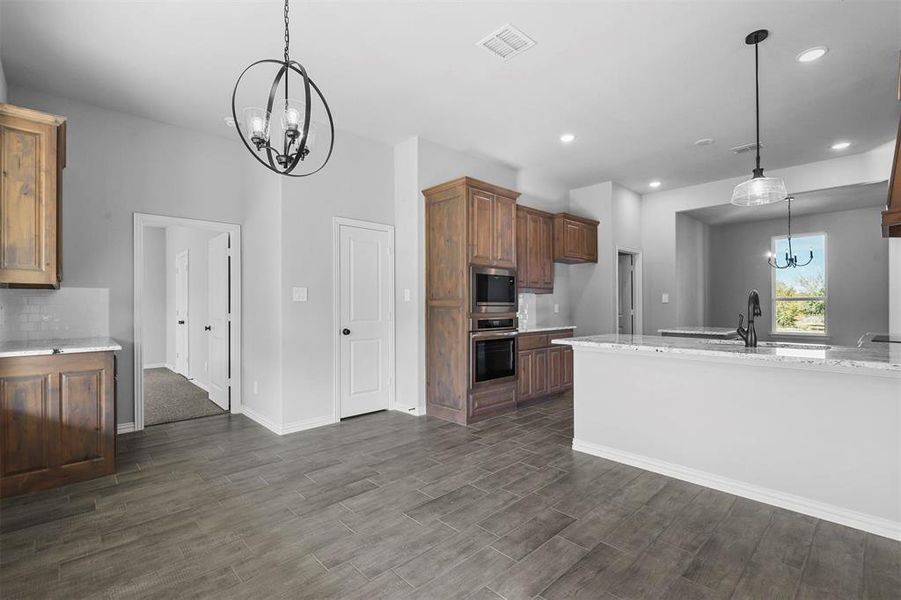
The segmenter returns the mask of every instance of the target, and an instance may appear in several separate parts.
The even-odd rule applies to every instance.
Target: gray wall
[[[704,326],[707,312],[708,287],[709,226],[691,217],[677,213],[675,222],[676,232],[676,259],[675,263],[676,277],[676,297],[680,299],[677,305],[677,321],[673,326]]]
[[[63,173],[63,287],[109,288],[109,334],[124,346],[119,354],[118,393],[118,422],[133,422],[133,213],[138,212],[238,223],[242,221],[242,166],[252,159],[237,142],[33,91],[12,87],[9,91],[10,101],[15,104],[64,116],[67,120],[67,167]]]
[[[827,232],[827,326],[830,343],[837,345],[855,345],[860,336],[867,332],[886,332],[888,328],[888,240],[880,236],[880,207],[796,217],[791,228],[800,235],[806,232]],[[763,316],[757,323],[757,331],[761,339],[771,339],[771,270],[765,259],[772,236],[785,235],[785,220],[772,220],[710,227],[710,305],[708,326],[737,326],[737,314],[746,310],[748,289],[756,288],[760,291]]]
[[[144,339],[143,358],[144,367],[151,365],[159,366],[167,363],[167,327],[169,323],[167,316],[167,285],[166,270],[167,266],[166,247],[166,229],[161,227],[145,227],[144,232],[143,297],[144,301],[143,324]]]

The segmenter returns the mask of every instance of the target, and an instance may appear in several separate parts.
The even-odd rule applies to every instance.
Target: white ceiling
[[[793,217],[864,208],[885,206],[888,193],[888,182],[844,186],[794,194],[791,208]],[[785,202],[749,208],[727,204],[686,211],[682,213],[710,225],[723,225],[744,222],[769,220],[785,218],[787,214],[787,206]]]
[[[748,32],[765,26],[772,34],[761,47],[763,165],[772,169],[834,157],[829,145],[842,138],[854,142],[848,153],[865,151],[894,138],[900,110],[896,99],[901,2],[475,2],[293,2],[292,6],[292,56],[302,62],[328,97],[338,128],[390,143],[415,135],[541,173],[571,187],[612,179],[642,193],[651,179],[662,179],[664,189],[750,173],[753,157],[733,155],[728,148],[753,141],[753,50],[742,41]],[[282,55],[282,8],[278,2],[197,0],[141,2],[29,1],[3,0],[0,51],[9,83],[228,137],[235,134],[223,124],[235,78],[250,61]],[[508,21],[536,40],[537,46],[505,63],[475,45],[482,37]],[[799,51],[824,44],[831,50],[821,61],[801,65],[794,60]],[[575,143],[564,147],[557,138],[565,131],[577,134]],[[712,146],[695,147],[692,142],[703,137],[716,138]]]

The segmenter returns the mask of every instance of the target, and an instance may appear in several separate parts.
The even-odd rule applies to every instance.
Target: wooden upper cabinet
[[[517,264],[516,239],[516,201],[517,193],[464,177],[468,189],[469,207],[469,260],[471,264],[496,267],[515,268]]]
[[[494,232],[495,202],[495,195],[472,189],[469,193],[470,203],[469,224],[470,230],[470,263],[485,265],[492,265]]]
[[[553,265],[553,215],[524,206],[518,206],[517,211],[518,285],[521,290],[537,293],[548,293],[553,291],[554,276]]]
[[[597,229],[599,222],[594,220],[565,213],[559,213],[554,216],[554,261],[571,264],[582,263],[596,263],[598,259],[598,250]]]
[[[901,155],[901,123],[901,119],[899,119],[898,137],[896,139],[896,145],[892,170],[890,178],[888,196],[885,210],[882,214],[882,228],[884,237],[901,237]]]
[[[61,279],[60,248],[61,244],[60,225],[61,172],[65,165],[65,122],[64,118],[6,104],[0,104],[0,207],[0,286],[47,288],[58,288]]]
[[[494,244],[492,256],[492,266],[511,268],[515,268],[517,263],[516,246],[516,199],[496,194],[494,201]]]

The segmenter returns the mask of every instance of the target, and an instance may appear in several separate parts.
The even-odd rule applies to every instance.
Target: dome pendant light
[[[732,204],[740,206],[754,206],[774,203],[784,200],[787,196],[786,188],[784,182],[781,178],[765,177],[764,172],[760,165],[760,122],[759,99],[759,74],[758,45],[768,37],[768,30],[758,30],[748,35],[745,39],[745,43],[754,46],[755,54],[755,95],[756,117],[756,164],[752,174],[752,178],[737,185],[734,189],[731,200]]]
[[[238,77],[232,95],[232,116],[240,139],[258,162],[276,173],[292,177],[304,177],[314,174],[323,168],[331,156],[334,144],[334,126],[329,106],[319,88],[309,77],[303,66],[289,57],[289,3],[284,1],[284,56],[282,60],[264,59],[250,64]],[[242,81],[250,73],[250,78],[266,68],[275,73],[268,90],[268,99],[264,108],[252,105],[238,109],[238,98]],[[316,115],[328,121],[328,126],[313,119],[313,99],[317,100]],[[289,96],[289,78],[294,80],[291,91],[300,90],[302,95],[299,99]]]

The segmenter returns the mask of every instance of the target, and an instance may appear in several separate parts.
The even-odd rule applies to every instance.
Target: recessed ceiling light
[[[715,140],[712,138],[702,138],[695,141],[693,145],[700,146],[704,146],[713,144]]]
[[[564,143],[570,143],[574,141],[575,139],[575,135],[570,133],[565,133],[560,136],[560,141]]]
[[[661,186],[661,181],[657,180],[656,180],[649,182],[649,186],[652,188],[657,188]]]
[[[828,52],[828,48],[824,46],[818,46],[806,50],[797,55],[796,61],[804,63],[812,62],[822,57]]]
[[[846,141],[842,141],[834,144],[831,147],[832,150],[839,151],[844,150],[850,147],[851,143]]]

